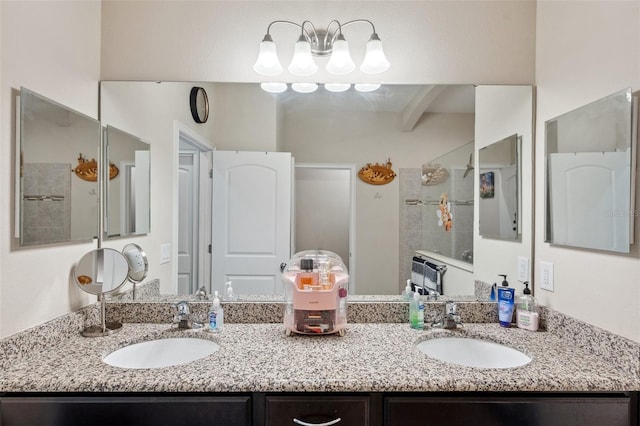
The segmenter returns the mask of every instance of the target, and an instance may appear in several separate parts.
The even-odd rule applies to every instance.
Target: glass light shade
[[[310,43],[302,34],[295,45],[294,54],[293,58],[288,68],[289,72],[295,75],[305,76],[314,74],[318,68],[312,57]]]
[[[256,73],[267,76],[273,76],[282,72],[283,68],[278,58],[275,44],[270,35],[266,35],[260,45],[259,55],[253,68]]]
[[[343,92],[348,90],[351,86],[351,84],[347,83],[326,83],[325,82],[324,87],[327,91],[334,92]]]
[[[347,42],[342,34],[339,34],[333,43],[331,56],[326,66],[328,72],[335,75],[343,75],[352,72],[355,68],[355,64],[352,59],[349,51],[349,47]]]
[[[291,88],[295,91],[301,93],[311,93],[317,90],[319,86],[315,83],[292,83]]]
[[[382,43],[375,32],[371,37],[366,46],[366,51],[364,60],[360,67],[361,71],[367,74],[377,74],[385,71],[391,66],[385,55],[383,50]]]
[[[261,88],[265,91],[271,93],[281,93],[287,90],[287,83],[273,82],[263,82],[265,83],[261,83]]]
[[[371,92],[376,90],[381,87],[381,84],[375,83],[360,83],[354,85],[355,90],[359,91],[360,92]]]

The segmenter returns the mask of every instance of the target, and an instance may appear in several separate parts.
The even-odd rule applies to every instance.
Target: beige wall
[[[474,204],[474,278],[489,283],[500,282],[498,274],[507,274],[510,283],[519,294],[524,287],[517,282],[517,261],[519,256],[528,258],[531,266],[531,259],[533,239],[533,180],[533,86],[479,86],[476,90],[475,158],[478,159],[478,150],[514,134],[522,136],[522,163],[520,172],[522,193],[518,194],[521,199],[521,241],[505,241],[481,237],[479,233],[479,202]],[[479,201],[479,185],[475,187],[475,199]],[[479,170],[475,169],[477,183],[479,181]]]
[[[373,20],[392,67],[382,75],[368,77],[358,70],[349,77],[354,80],[394,83],[437,83],[532,84],[534,79],[535,31],[535,2],[527,0],[517,1],[350,1],[328,2],[292,1],[218,1],[185,2],[104,0],[103,5],[102,78],[109,80],[142,80],[259,82],[263,79],[252,70],[260,43],[270,22],[279,18],[300,22],[306,19],[323,28],[333,19],[344,21],[360,18]],[[292,26],[276,24],[271,31],[284,67],[289,63],[299,30]],[[355,61],[359,63],[364,54],[364,47],[370,35],[370,26],[363,24],[354,24],[343,29]],[[326,74],[319,60],[320,71],[317,76],[296,81],[335,81],[340,78]],[[285,69],[284,79],[294,81]]]
[[[535,210],[536,214],[535,239],[536,269],[541,261],[554,262],[555,288],[553,293],[537,288],[536,297],[544,304],[572,316],[636,341],[640,341],[640,293],[639,224],[636,216],[636,243],[630,255],[611,254],[589,250],[551,246],[544,242],[544,121],[624,88],[640,89],[640,3],[623,1],[579,2],[544,2],[537,3],[537,45],[536,66],[537,100],[536,183]],[[539,273],[537,269],[535,285],[540,286]]]
[[[151,168],[151,192],[150,196],[151,210],[151,232],[145,236],[105,241],[103,246],[121,250],[127,242],[134,242],[143,247],[148,257],[149,271],[147,279],[160,279],[162,293],[175,293],[177,289],[177,225],[178,185],[176,172],[178,165],[178,147],[175,132],[176,121],[208,141],[213,141],[217,121],[212,119],[216,113],[214,109],[210,113],[211,119],[203,124],[196,124],[191,116],[188,103],[192,83],[119,82],[103,82],[101,94],[101,116],[103,124],[109,124],[139,137],[150,144]],[[160,246],[167,243],[171,243],[172,255],[169,263],[160,264]],[[212,99],[216,97],[214,84],[201,84]]]
[[[14,238],[13,213],[14,175],[15,171],[14,128],[15,119],[14,96],[16,90],[23,86],[97,119],[98,107],[98,84],[100,72],[101,5],[96,1],[70,2],[30,1],[1,1],[0,6],[1,21],[0,102],[1,119],[0,148],[0,192],[3,198],[0,209],[0,264],[2,272],[0,284],[0,336],[5,336],[78,308],[94,300],[69,283],[70,269],[81,256],[96,245],[92,243],[19,249]],[[75,156],[68,161],[75,161]]]

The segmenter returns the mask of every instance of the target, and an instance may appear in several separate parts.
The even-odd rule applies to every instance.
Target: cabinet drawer
[[[301,424],[295,422],[294,419],[311,424],[323,424],[341,419],[333,424],[340,426],[369,426],[370,401],[368,396],[266,396],[266,426],[283,426]]]
[[[631,399],[626,396],[613,396],[593,397],[585,395],[577,397],[557,396],[503,397],[385,397],[385,425],[390,426],[450,426],[475,424],[490,425],[515,424],[522,426],[553,425],[572,426],[631,426],[633,417]]]
[[[201,426],[214,424],[229,426],[251,426],[251,396],[217,397],[200,397],[196,396],[180,397],[107,397],[4,397],[0,399],[0,425],[5,426],[63,426],[80,425],[93,426],[134,425],[138,426],[177,425]]]

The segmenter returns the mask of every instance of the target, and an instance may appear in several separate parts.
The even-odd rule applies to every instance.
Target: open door
[[[290,249],[292,181],[292,168],[293,160],[290,153],[221,151],[213,151],[214,186],[213,205],[212,289],[222,291],[226,281],[232,280],[235,294],[281,294],[280,264],[287,262],[291,256]]]

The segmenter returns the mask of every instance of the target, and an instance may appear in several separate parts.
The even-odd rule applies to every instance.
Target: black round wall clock
[[[190,96],[190,107],[191,113],[193,118],[196,123],[204,123],[207,121],[209,113],[209,104],[207,94],[204,88],[195,86],[191,89]]]

